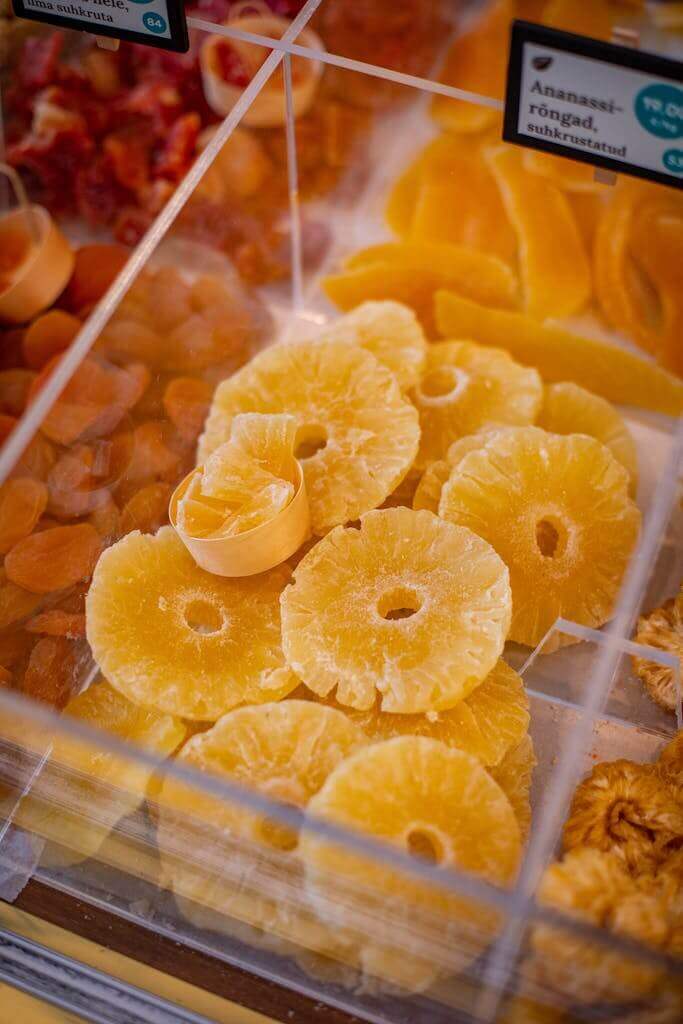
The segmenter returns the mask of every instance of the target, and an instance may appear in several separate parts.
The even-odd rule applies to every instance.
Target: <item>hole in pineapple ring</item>
[[[442,402],[446,399],[451,400],[465,389],[469,380],[468,374],[456,367],[450,366],[442,366],[429,371],[423,378],[418,388],[422,400],[428,404]]]
[[[382,595],[379,599],[377,605],[377,612],[382,619],[391,621],[410,618],[418,612],[422,605],[422,600],[418,593],[409,587],[396,587]]]
[[[183,613],[186,624],[193,631],[201,635],[210,635],[220,632],[225,624],[224,615],[216,606],[203,599],[195,599],[188,603],[184,609]]]
[[[301,460],[305,460],[311,458],[324,449],[327,443],[328,437],[326,428],[319,424],[303,425],[298,429],[294,454],[295,458]]]
[[[546,558],[558,558],[563,554],[566,547],[566,532],[561,524],[545,516],[536,523],[535,530],[536,545],[541,555]]]
[[[434,829],[427,825],[412,827],[405,838],[408,851],[411,855],[422,859],[434,864],[440,864],[444,859],[444,847],[438,832]]]

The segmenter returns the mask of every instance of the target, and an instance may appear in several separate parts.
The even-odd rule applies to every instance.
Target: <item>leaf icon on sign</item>
[[[543,71],[548,69],[553,63],[553,58],[549,56],[541,56],[533,58],[532,62],[533,66],[536,70]]]

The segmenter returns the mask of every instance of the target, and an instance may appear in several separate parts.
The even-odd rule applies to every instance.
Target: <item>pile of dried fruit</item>
[[[636,643],[662,650],[679,659],[679,679],[683,668],[683,586],[677,595],[649,613],[640,617],[634,639]],[[642,657],[633,657],[634,668],[649,694],[656,703],[669,712],[674,712],[681,698],[676,673],[669,667]]]
[[[85,636],[85,596],[92,571],[103,548],[134,529],[152,533],[167,521],[168,502],[173,487],[192,465],[195,445],[209,406],[215,379],[225,376],[247,359],[267,331],[268,318],[235,278],[204,275],[189,282],[174,268],[143,272],[89,355],[81,362],[0,490],[0,552],[4,558],[0,588],[0,676],[3,684],[61,708],[80,687],[91,663]],[[49,379],[92,306],[99,300],[129,255],[121,246],[91,245],[78,250],[74,274],[58,305],[27,326],[1,332],[0,425],[6,438]]]
[[[564,858],[548,868],[539,887],[540,904],[557,909],[572,917],[675,957],[683,955],[683,861],[680,854],[683,841],[683,731],[664,747],[655,764],[639,764],[624,760],[598,764],[576,790],[564,831]],[[651,1002],[668,993],[665,968],[641,958],[590,940],[553,925],[539,923],[532,932],[530,965],[534,978],[576,1004],[617,1004]],[[673,1022],[680,1019],[680,991],[660,1020]]]

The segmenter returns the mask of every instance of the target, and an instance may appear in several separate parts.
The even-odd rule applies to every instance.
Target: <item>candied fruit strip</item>
[[[553,383],[570,380],[612,401],[675,416],[683,413],[683,382],[659,367],[623,349],[555,327],[541,324],[532,318],[518,313],[486,308],[453,292],[442,290],[435,295],[436,320],[439,332],[445,337],[470,338],[479,343],[504,348],[522,364],[536,367],[545,381]]]

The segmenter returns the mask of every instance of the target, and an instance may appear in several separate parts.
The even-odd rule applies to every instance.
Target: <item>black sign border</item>
[[[503,140],[524,147],[567,157],[580,162],[677,188],[683,188],[683,177],[650,170],[602,155],[592,155],[584,151],[536,137],[521,134],[518,129],[521,93],[522,63],[524,45],[528,42],[646,73],[679,83],[683,82],[683,63],[633,48],[621,46],[520,20],[515,20],[512,25],[503,132]]]
[[[151,33],[138,33],[131,30],[112,28],[103,24],[92,23],[47,12],[44,13],[25,8],[23,0],[12,0],[13,8],[16,16],[24,19],[89,33],[90,35],[102,36],[139,43],[183,54],[189,50],[189,39],[183,0],[166,0],[170,34],[170,38],[159,37]]]

